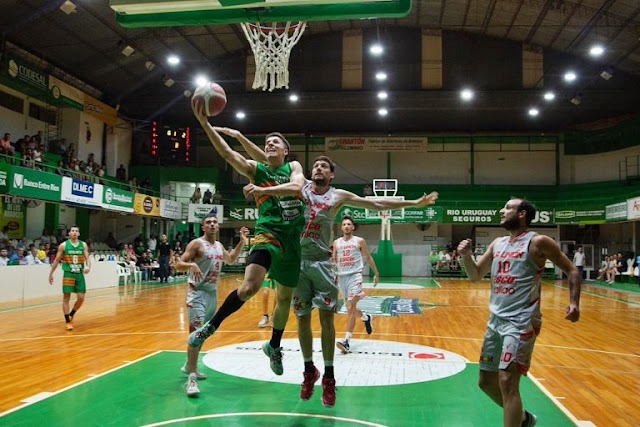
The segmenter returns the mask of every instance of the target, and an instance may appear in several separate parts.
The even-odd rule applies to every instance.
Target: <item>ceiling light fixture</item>
[[[378,110],[378,114],[381,116],[387,116],[388,114],[388,110],[384,108],[382,108]]]
[[[550,91],[549,91],[544,94],[544,99],[547,101],[551,101],[555,99],[555,96],[554,92]]]
[[[589,54],[593,57],[598,57],[602,56],[605,51],[604,47],[602,45],[596,44],[598,45],[593,45],[590,49]]]
[[[460,96],[462,100],[466,101],[470,101],[474,96],[474,92],[470,89],[464,89],[460,92]]]
[[[67,0],[58,8],[62,11],[68,15],[70,15],[76,12],[77,12],[77,7],[72,1],[68,0]]]
[[[570,101],[573,105],[577,106],[581,104],[582,99],[582,95],[580,94],[576,94]]]
[[[145,67],[148,71],[152,71],[156,66],[152,61],[146,61],[145,63]]]
[[[163,80],[164,84],[166,87],[170,87],[174,85],[175,83],[176,82],[172,79],[168,77],[165,77]]]
[[[174,55],[169,55],[167,58],[167,62],[171,65],[176,65],[180,63],[180,59],[178,56]]]
[[[386,91],[380,91],[379,93],[378,91],[377,97],[382,100],[387,99],[388,97],[388,95]]]
[[[299,100],[299,96],[296,94],[290,94],[289,96],[289,100],[292,102],[297,102]]]
[[[528,113],[531,117],[535,117],[539,115],[539,110],[536,108],[530,108],[528,112]]]
[[[201,87],[205,85],[209,82],[209,80],[206,76],[202,75],[198,75],[197,77],[196,75],[195,82],[197,87]]]
[[[242,111],[238,111],[235,116],[236,116],[236,118],[241,120],[245,118],[246,116],[246,114]]]
[[[377,43],[370,47],[370,53],[376,56],[381,56],[384,51],[384,49],[381,44]]]
[[[132,47],[128,45],[126,45],[122,50],[121,52],[124,56],[129,57],[135,53],[135,49]]]
[[[609,68],[605,70],[604,70],[600,73],[600,77],[604,79],[604,80],[608,80],[612,78],[613,76],[613,70]]]
[[[576,80],[577,78],[577,77],[576,73],[572,71],[569,71],[564,74],[564,80],[567,82],[572,82]]]
[[[377,72],[375,76],[376,80],[381,81],[383,81],[387,79],[387,74],[384,72],[380,71],[378,72]]]

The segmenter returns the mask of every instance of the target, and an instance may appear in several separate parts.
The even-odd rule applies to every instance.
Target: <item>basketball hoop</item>
[[[273,22],[270,27],[259,23],[240,23],[245,35],[250,44],[255,58],[256,68],[253,89],[259,89],[272,91],[277,88],[289,88],[289,74],[288,67],[291,50],[299,40],[306,27],[306,22],[300,21],[296,24],[287,21],[282,27]]]

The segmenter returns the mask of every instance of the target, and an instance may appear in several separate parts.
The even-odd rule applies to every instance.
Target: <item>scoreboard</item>
[[[194,160],[193,156],[191,140],[191,129],[188,127],[175,127],[167,125],[163,125],[152,121],[150,152],[152,158],[162,163],[171,164],[189,164]]]

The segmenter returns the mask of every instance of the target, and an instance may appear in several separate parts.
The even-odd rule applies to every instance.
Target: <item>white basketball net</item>
[[[289,88],[289,74],[288,67],[291,50],[299,40],[306,27],[306,22],[299,21],[296,25],[288,22],[283,26],[278,26],[276,22],[269,26],[261,24],[241,23],[242,28],[251,46],[255,58],[256,68],[253,89],[259,89],[272,91],[277,88]]]

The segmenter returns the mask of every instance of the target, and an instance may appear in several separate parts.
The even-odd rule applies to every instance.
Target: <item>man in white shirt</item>
[[[7,266],[9,261],[7,249],[1,249],[0,252],[0,266]]]
[[[30,251],[28,255],[24,258],[24,264],[29,265],[40,265],[44,263],[39,259],[38,254],[38,250],[35,246],[31,245]]]
[[[147,243],[147,249],[151,250],[152,251],[152,255],[154,255],[156,250],[157,244],[157,240],[155,236],[155,235],[152,234],[148,240]]]
[[[573,258],[573,262],[574,264],[577,268],[580,274],[581,280],[583,280],[583,273],[584,269],[585,255],[583,251],[583,247],[579,246],[576,251]]]

